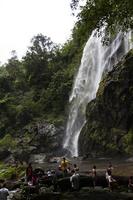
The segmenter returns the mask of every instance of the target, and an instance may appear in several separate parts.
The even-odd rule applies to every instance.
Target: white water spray
[[[84,49],[83,54],[81,61],[81,65],[80,66],[74,83],[73,88],[71,95],[69,99],[70,104],[70,108],[68,120],[67,124],[66,133],[64,140],[63,148],[67,149],[69,153],[70,151],[71,156],[78,156],[78,140],[80,132],[86,121],[85,113],[86,111],[86,107],[88,103],[89,102],[96,97],[96,93],[98,89],[103,73],[104,72],[105,73],[112,69],[113,65],[117,63],[123,55],[124,55],[132,48],[131,41],[131,33],[128,33],[123,39],[123,34],[119,33],[113,42],[108,46],[103,46],[102,41],[101,43],[102,38],[100,37],[94,36],[95,31],[93,31],[91,36],[87,42]]]

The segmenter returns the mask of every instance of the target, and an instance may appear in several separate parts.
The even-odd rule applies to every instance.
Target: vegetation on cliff
[[[103,25],[106,25],[106,34],[104,40],[104,41],[108,41],[110,39],[110,35],[113,35],[119,32],[119,31],[126,32],[133,28],[133,5],[132,0],[108,0],[110,1],[102,0],[86,0],[86,5],[82,8],[80,14],[79,12],[78,19],[79,19],[77,23],[78,30],[83,33],[83,35],[87,34],[90,30],[96,28],[99,34],[101,34],[99,31]],[[71,0],[71,6],[73,10],[77,9],[78,5],[83,0]]]

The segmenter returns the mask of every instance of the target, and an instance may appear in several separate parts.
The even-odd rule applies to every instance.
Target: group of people
[[[110,161],[109,164],[105,172],[105,176],[108,186],[109,190],[112,191],[113,191],[113,188],[117,185],[117,181],[114,179],[112,175],[113,167]],[[97,178],[96,167],[94,164],[92,171],[93,182],[93,186],[95,187]]]
[[[46,173],[47,176],[53,178],[53,182],[56,183],[57,183],[57,180],[64,177],[70,177],[70,181],[72,189],[74,190],[78,190],[79,188],[79,177],[80,179],[79,173],[79,169],[77,165],[76,164],[72,165],[64,156],[59,166],[58,167],[55,171],[48,170]],[[117,181],[114,179],[112,175],[113,167],[111,163],[110,162],[107,168],[105,173],[105,177],[107,181],[108,186],[110,191],[113,191],[113,188],[117,185]],[[26,170],[26,179],[28,183],[28,185],[36,185],[38,182],[38,176],[36,176],[36,174],[33,170],[31,163],[30,163]],[[91,171],[92,180],[93,184],[94,189],[95,188],[98,177],[97,174],[96,165],[94,165]],[[133,191],[133,178],[131,175],[129,178],[128,188]]]
[[[113,167],[110,161],[109,164],[106,170],[105,175],[109,190],[112,191],[113,191],[114,188],[117,187],[117,182],[113,177],[112,173],[113,169]],[[93,186],[94,187],[95,187],[97,179],[97,177],[96,166],[94,165],[92,169]],[[133,192],[133,176],[130,176],[128,182],[128,186],[129,190]]]
[[[115,182],[116,184],[116,180],[112,177],[112,172],[113,168],[111,163],[109,163],[109,165],[106,170],[105,175],[110,192],[111,191],[113,190],[113,186]],[[97,175],[96,169],[96,165],[94,165],[91,172],[92,176],[93,183],[93,187],[95,188],[97,179],[98,178]]]
[[[45,174],[45,176],[46,177],[50,179],[51,177],[53,182],[56,185],[57,180],[60,178],[66,177],[70,177],[70,180],[72,188],[76,190],[77,189],[79,188],[79,172],[78,174],[79,169],[77,165],[75,164],[72,165],[64,156],[63,158],[60,163],[60,164],[56,170],[48,170]],[[30,162],[28,166],[26,169],[26,180],[29,186],[34,186],[38,184],[39,176],[37,171],[34,171],[32,166]],[[42,174],[40,175],[44,175],[44,174]],[[39,172],[40,173],[40,170]]]
[[[112,190],[113,188],[113,183],[117,182],[116,181],[112,176],[112,172],[113,168],[111,163],[109,163],[109,165],[106,170],[105,175],[108,185],[109,189]],[[93,187],[95,188],[98,177],[97,174],[96,165],[93,165],[93,167],[91,171],[90,170],[89,175],[91,173],[93,183]]]

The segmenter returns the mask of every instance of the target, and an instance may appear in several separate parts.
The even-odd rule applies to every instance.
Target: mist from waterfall
[[[128,33],[124,38],[122,33],[119,33],[112,43],[108,46],[103,46],[103,45],[102,41],[101,43],[102,37],[97,37],[94,30],[92,34],[86,44],[83,53],[80,66],[74,82],[72,92],[69,99],[70,107],[69,113],[66,130],[66,134],[64,140],[63,148],[67,150],[71,155],[72,156],[78,156],[78,140],[80,132],[86,121],[86,107],[88,103],[96,97],[97,89],[98,91],[99,84],[102,78],[103,73],[106,73],[112,69],[113,65],[115,65],[120,59],[120,58],[128,52],[131,47],[132,49],[131,40],[131,33]]]

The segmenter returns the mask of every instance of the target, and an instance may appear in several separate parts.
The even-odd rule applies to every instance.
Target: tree
[[[28,81],[30,86],[34,86],[38,89],[43,87],[47,87],[48,86],[51,75],[51,71],[49,67],[49,63],[52,58],[54,49],[55,49],[55,46],[51,40],[47,37],[42,35],[43,34],[38,34],[37,36],[33,37],[34,38],[30,41],[32,42],[32,46],[30,47],[29,48],[26,55],[23,59],[24,60],[24,64],[26,71],[27,79]]]
[[[86,26],[86,30],[88,28],[89,30],[92,29],[96,28],[98,31],[99,32],[101,27],[104,25],[106,25],[106,36],[108,40],[108,38],[110,34],[114,34],[113,35],[119,32],[119,31],[126,32],[133,28],[133,5],[132,0],[106,0],[87,0],[86,4],[82,9],[78,16],[78,22],[77,24],[82,26],[82,27]],[[80,1],[81,0],[72,0],[71,5],[72,9],[77,9],[77,6]]]
[[[46,112],[51,113],[56,115],[63,114],[64,114],[65,110],[65,107],[68,101],[69,97],[69,93],[71,89],[72,85],[72,80],[70,76],[68,71],[66,70],[58,70],[53,76],[48,88],[44,91],[42,91],[42,96],[41,94],[40,102],[42,106],[42,107],[45,111]]]

